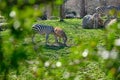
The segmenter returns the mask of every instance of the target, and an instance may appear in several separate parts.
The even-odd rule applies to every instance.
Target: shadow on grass
[[[34,50],[40,52],[38,51],[42,51],[42,49],[44,49],[57,50],[64,49],[65,47],[69,47],[68,46],[61,43],[56,43],[54,44],[46,44],[48,45],[42,44],[34,44]]]
[[[65,50],[66,47],[70,47],[68,46],[67,46],[61,43],[56,43],[58,44],[54,43],[56,44],[46,44],[48,45],[42,44],[38,44],[34,45],[34,50],[40,58],[44,61],[46,59],[51,59],[58,60],[61,56],[69,54],[67,53],[69,52]]]
[[[57,43],[59,44],[54,44],[50,45],[50,44],[44,46],[44,48],[48,49],[57,50],[62,49],[66,47],[67,47],[67,46],[61,43]]]

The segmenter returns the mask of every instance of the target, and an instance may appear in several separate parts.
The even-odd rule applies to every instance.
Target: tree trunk
[[[51,5],[47,5],[46,11],[47,17],[47,19],[51,19],[50,18],[52,14],[52,9]]]
[[[60,21],[64,21],[64,4],[63,4],[61,5],[60,6]]]
[[[80,5],[80,18],[82,18],[86,15],[85,8],[85,0],[81,0]]]
[[[60,21],[64,21],[65,15],[65,2],[68,0],[64,0],[63,2],[64,3],[60,5]]]

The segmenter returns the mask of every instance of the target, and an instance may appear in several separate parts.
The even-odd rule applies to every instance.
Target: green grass
[[[68,47],[57,47],[57,48],[53,46],[54,47],[46,46],[45,45],[45,36],[41,35],[37,35],[36,37],[36,41],[39,41],[39,45],[37,46],[41,45],[42,48],[43,46],[43,52],[49,54],[52,52],[52,56],[54,54],[63,54],[71,52],[69,51],[70,47],[71,47],[84,44],[85,45],[89,45],[96,44],[96,40],[99,44],[97,45],[104,45],[104,40],[103,42],[104,34],[104,30],[100,29],[83,29],[81,24],[82,20],[80,19],[75,19],[69,20],[71,19],[65,19],[65,22],[60,22],[56,20],[54,20],[40,21],[36,22],[44,25],[49,25],[54,27],[58,27],[62,28],[65,32],[68,38],[68,39],[67,43]],[[53,43],[54,45],[54,36],[52,35],[50,35],[49,43],[52,45]]]
[[[29,32],[25,34],[29,35],[22,40],[24,41],[20,41],[19,45],[21,45],[25,48],[23,49],[29,49],[29,51],[27,53],[28,59],[24,62],[19,64],[23,65],[19,67],[18,75],[16,75],[16,71],[12,70],[10,71],[9,76],[8,74],[10,80],[17,80],[15,79],[22,80],[113,80],[109,78],[108,77],[106,73],[105,75],[104,67],[103,62],[104,64],[104,60],[100,60],[101,58],[96,57],[97,53],[96,50],[98,46],[104,46],[105,44],[104,37],[105,39],[105,31],[102,29],[83,29],[81,25],[82,20],[80,19],[65,19],[65,22],[59,22],[58,20],[54,20],[38,21],[34,23],[39,23],[45,25],[49,25],[55,27],[59,27],[63,29],[67,35],[68,39],[67,43],[68,47],[60,46],[54,46],[54,39],[53,35],[50,35],[49,41],[50,45],[45,45],[45,36],[41,35],[36,35],[36,37],[35,39],[37,44],[35,45],[32,44],[31,39],[31,35],[30,31],[32,32],[30,27],[28,28],[29,30]],[[89,54],[87,58],[83,58],[82,54],[86,49],[89,50]],[[9,37],[7,36],[9,35],[8,32],[10,31],[4,31],[6,32],[2,32],[2,34],[3,38]],[[57,64],[59,61],[62,65],[59,66],[59,63],[57,67]],[[7,41],[6,39],[5,43],[9,42],[9,40]],[[7,38],[10,39],[12,38]]]

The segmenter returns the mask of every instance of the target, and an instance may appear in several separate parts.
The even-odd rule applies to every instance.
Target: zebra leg
[[[35,32],[32,36],[32,43],[35,44],[34,40],[35,34]]]
[[[96,22],[94,18],[93,24],[93,28],[97,27],[96,26]]]
[[[49,34],[46,34],[46,44],[47,46],[49,35]]]
[[[66,45],[66,41],[64,37],[63,40],[63,44]]]
[[[111,18],[111,16],[109,15],[107,15],[107,19],[110,20]]]
[[[96,20],[96,28],[98,28],[98,17]]]
[[[59,37],[59,42],[61,42],[61,37]]]
[[[55,39],[55,43],[58,43],[58,39],[56,35],[54,34]]]

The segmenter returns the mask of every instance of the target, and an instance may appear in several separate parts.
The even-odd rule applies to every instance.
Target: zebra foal
[[[57,38],[57,41],[59,37],[59,41],[61,37],[63,40],[63,44],[66,45],[67,40],[67,36],[65,32],[63,31],[64,30],[59,27],[55,27],[54,30],[55,34]]]
[[[34,33],[32,37],[32,41],[34,44],[34,38],[36,33],[43,35],[45,34],[46,36],[46,45],[48,43],[48,39],[50,34],[53,34],[55,38],[56,44],[57,42],[57,37],[55,36],[54,29],[52,26],[43,25],[39,24],[34,24],[32,27],[32,29]]]

